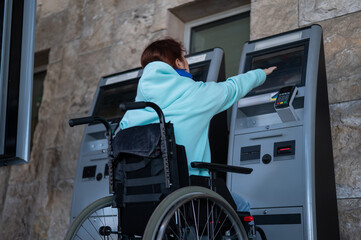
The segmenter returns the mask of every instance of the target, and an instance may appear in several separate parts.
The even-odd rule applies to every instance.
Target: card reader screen
[[[275,107],[278,108],[284,108],[289,106],[290,102],[291,99],[294,91],[295,91],[295,87],[293,86],[289,86],[281,88],[279,92],[275,103]]]
[[[302,46],[293,47],[281,50],[280,51],[266,52],[263,54],[251,55],[247,57],[246,71],[255,69],[259,68],[264,69],[273,66],[277,66],[277,70],[276,70],[271,74],[267,76],[266,82],[262,85],[252,90],[248,95],[256,95],[276,91],[285,86],[293,85],[300,86],[304,86],[304,76],[306,61],[305,45],[300,45]]]

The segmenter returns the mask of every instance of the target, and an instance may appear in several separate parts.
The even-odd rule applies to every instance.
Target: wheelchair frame
[[[181,188],[171,193],[159,203],[149,220],[142,236],[128,236],[123,234],[120,223],[121,207],[113,208],[114,186],[113,171],[114,167],[113,164],[114,158],[112,146],[113,138],[113,131],[108,121],[100,117],[95,117],[91,116],[82,118],[70,119],[68,124],[72,127],[78,125],[99,122],[105,126],[107,131],[106,133],[108,141],[109,190],[112,195],[97,200],[85,208],[75,219],[69,229],[64,240],[79,239],[114,239],[113,236],[117,239],[223,239],[254,239],[256,235],[255,231],[256,227],[247,220],[241,219],[230,203],[217,193],[212,185],[212,181],[215,177],[217,172],[231,172],[247,174],[251,173],[253,169],[210,163],[194,162],[190,165],[195,168],[204,168],[210,171],[209,189],[198,186],[190,186]],[[162,111],[156,104],[149,102],[122,103],[119,107],[123,110],[141,109],[147,107],[151,107],[157,112],[160,123],[160,145],[163,162],[165,182],[165,187],[169,189],[172,185],[169,167],[169,152],[167,142],[166,135],[165,119]],[[262,239],[266,239],[262,230],[259,229]],[[204,224],[201,218],[205,219]],[[114,221],[109,222],[110,218]],[[189,210],[192,214],[188,214]]]

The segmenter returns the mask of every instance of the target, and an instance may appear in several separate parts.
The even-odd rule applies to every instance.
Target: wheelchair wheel
[[[144,240],[163,239],[195,239],[199,240],[204,239],[237,239],[242,240],[248,238],[240,220],[236,213],[231,206],[225,199],[215,192],[203,187],[192,186],[179,189],[168,196],[160,203],[153,213],[146,227],[143,237]]]
[[[69,229],[66,235],[65,240],[83,240],[94,239],[92,240],[100,239],[104,240],[109,239],[120,239],[118,231],[118,209],[112,207],[112,196],[110,196],[99,199],[86,207],[75,219]]]

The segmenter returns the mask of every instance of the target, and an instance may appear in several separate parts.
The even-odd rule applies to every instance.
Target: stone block
[[[39,208],[38,206],[38,211],[35,213],[34,220],[32,223],[32,228],[31,239],[48,240],[46,239],[59,240],[65,239],[64,238],[69,226],[70,216],[70,211],[64,211],[64,209],[70,209],[73,189],[73,180],[59,180],[57,184],[50,189],[49,196],[50,196],[48,200],[43,202],[46,204],[46,208]]]
[[[60,79],[61,74],[62,70],[62,62],[56,62],[58,63],[48,64],[47,67],[47,71],[46,76],[44,80],[44,87],[41,106],[40,105],[39,112],[39,119],[47,119],[50,117],[47,113],[48,110],[46,109],[47,105],[47,103],[49,103],[54,99],[57,89],[57,85]]]
[[[62,127],[64,130],[64,138],[61,150],[59,148],[60,153],[60,157],[61,161],[59,163],[58,168],[59,179],[74,179],[77,165],[78,157],[80,151],[80,147],[82,135],[84,130],[84,126],[69,127],[68,120],[72,118],[79,117],[83,117],[88,115],[85,113],[79,113],[67,115],[66,119],[62,123]]]
[[[110,68],[110,52],[111,48],[109,47],[97,51],[91,52],[85,54],[79,55],[75,66],[74,67],[76,70],[76,75],[74,80],[73,78],[73,83],[74,83],[73,87],[77,86],[78,88],[74,89],[73,95],[77,95],[79,89],[81,92],[81,88],[92,87],[97,87],[100,78],[111,73]],[[92,99],[93,95],[89,96],[85,96]],[[84,86],[79,85],[83,84]]]
[[[76,71],[72,82],[71,89],[72,87],[71,93],[68,97],[70,101],[70,105],[67,107],[75,108],[79,111],[89,110],[96,89],[100,78],[114,72],[111,67],[110,58],[110,53],[111,47],[106,48],[84,54],[79,55],[76,64],[73,66]]]
[[[339,221],[340,233],[340,239],[343,240],[359,240],[361,235],[361,199],[339,199],[338,202]]]
[[[62,1],[56,0],[39,0],[41,1],[37,1],[37,4],[38,8],[41,8],[40,17],[46,17],[53,14],[61,12],[67,9],[70,4],[69,5],[70,0],[60,0]]]
[[[30,160],[28,163],[11,167],[11,171],[10,176],[8,182],[8,184],[20,184],[29,183],[35,181],[36,181],[36,175],[37,177],[40,171],[40,161],[37,159],[33,159],[34,155],[38,155],[39,154],[34,154],[32,150]],[[37,145],[32,145],[35,146]]]
[[[170,8],[178,7],[182,8],[182,5],[185,5],[196,1],[192,0],[179,0],[173,1],[155,0],[155,10],[154,21],[152,27],[152,32],[154,32],[166,29],[167,25],[168,17],[167,15]],[[203,1],[206,5],[207,5],[207,1]],[[171,27],[173,26],[169,26],[167,27]],[[193,16],[196,17],[198,16]]]
[[[9,166],[5,166],[7,167],[1,167],[0,170],[0,185],[3,186],[0,190],[0,213],[2,212],[4,204],[4,202],[7,192],[7,186],[10,174],[11,168],[13,167]]]
[[[354,12],[361,11],[361,1],[357,0],[335,0],[331,1],[317,0],[299,0],[300,17],[299,22],[300,22],[300,26],[309,24],[314,23],[328,19],[337,17]]]
[[[117,8],[118,12],[122,12],[134,9],[136,9],[140,8],[144,5],[149,3],[153,4],[154,0],[148,1],[150,0],[120,0],[122,1],[118,1]]]
[[[31,228],[32,214],[34,210],[34,206],[36,201],[36,197],[38,190],[39,182],[31,182],[22,184],[14,183],[10,183],[8,187],[7,193],[3,210],[2,215],[0,221],[0,233],[1,239],[17,239],[28,240],[30,235]]]
[[[152,27],[152,32],[154,32],[166,29],[167,25],[167,15],[170,8],[179,7],[182,5],[189,3],[194,2],[194,0],[185,0],[169,1],[159,0],[155,0],[155,10],[154,21]],[[168,26],[171,27],[173,26]]]
[[[298,28],[298,0],[276,0],[272,1],[264,0],[260,0],[256,1],[252,1],[251,8],[251,40],[253,40],[265,37],[284,32]]]
[[[155,8],[154,23],[153,23],[151,31],[153,32],[161,30],[166,28],[167,24],[167,13],[169,8],[174,7],[174,4],[170,4],[173,2],[171,1],[167,2],[160,0],[156,0]]]
[[[61,45],[56,45],[58,46],[53,46],[50,50],[49,55],[48,64],[56,63],[62,60],[63,56],[63,46]]]
[[[54,190],[53,195],[53,201],[51,205],[50,227],[48,233],[49,239],[59,240],[63,240],[67,231],[69,227],[70,215],[70,211],[64,211],[64,209],[70,209],[71,205],[73,190],[73,184],[74,184],[73,180],[60,180],[57,184]]]
[[[328,82],[329,97],[330,103],[343,102],[353,100],[357,100],[361,98],[361,40],[361,10],[359,12],[336,18],[321,22],[319,23],[323,28],[325,55],[326,66]]]
[[[144,4],[142,7],[124,12],[121,13],[116,16],[114,31],[114,36],[113,40],[118,44],[119,42],[126,43],[132,42],[137,40],[137,38],[142,37],[146,37],[151,31],[152,26],[154,21],[154,4]]]
[[[134,10],[123,12],[117,15],[115,27],[114,44],[112,45],[111,56],[112,68],[117,72],[137,67],[140,67],[140,57],[146,45],[150,43],[154,34],[152,32],[152,28],[154,21],[154,4],[146,4]]]
[[[85,53],[94,51],[111,45],[113,30],[114,32],[114,24],[115,8],[111,1],[102,0],[98,1],[91,0],[93,1],[86,1],[82,10],[82,29],[80,51],[81,53]]]
[[[120,42],[117,44],[112,46],[111,56],[112,68],[115,69],[115,72],[119,72],[134,68],[139,67],[141,66],[140,61],[141,55],[145,47],[149,42],[149,38],[147,37],[140,37],[136,39],[137,40],[127,42],[127,43]]]
[[[61,72],[58,77],[57,81],[54,81],[56,85],[56,90],[53,94],[55,98],[63,98],[65,99],[72,95],[73,91],[74,91],[73,86],[76,81],[80,81],[75,74],[77,70],[75,66],[77,65],[79,53],[78,51],[80,43],[78,39],[67,43],[63,45],[63,60],[61,66]]]
[[[82,33],[83,23],[83,11],[84,1],[86,0],[75,0],[77,1],[72,1],[69,5],[67,9],[68,13],[68,23],[66,27],[65,35],[64,37],[65,41],[69,41],[80,38]]]
[[[361,100],[353,101],[336,104],[332,104],[330,107],[333,150],[335,167],[336,189],[338,198],[361,198],[361,163],[360,159],[361,153]]]
[[[34,48],[35,52],[52,48],[53,46],[60,45],[64,39],[64,35],[68,21],[68,11],[64,11],[57,13],[53,14],[47,17],[41,18],[37,22],[35,30],[35,46]]]

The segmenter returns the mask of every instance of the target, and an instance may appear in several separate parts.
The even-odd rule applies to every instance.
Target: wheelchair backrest
[[[173,124],[165,123],[166,135],[167,152],[163,153],[161,149],[161,133],[159,124],[151,124],[133,127],[122,130],[116,135],[112,143],[114,159],[113,168],[113,188],[115,192],[114,196],[113,207],[121,207],[122,228],[125,233],[131,235],[142,235],[149,218],[160,201],[169,194],[181,187],[188,186],[189,182],[187,162],[184,147],[176,144],[174,136]],[[165,184],[166,180],[163,154],[167,155],[169,168],[171,185],[168,189]]]

